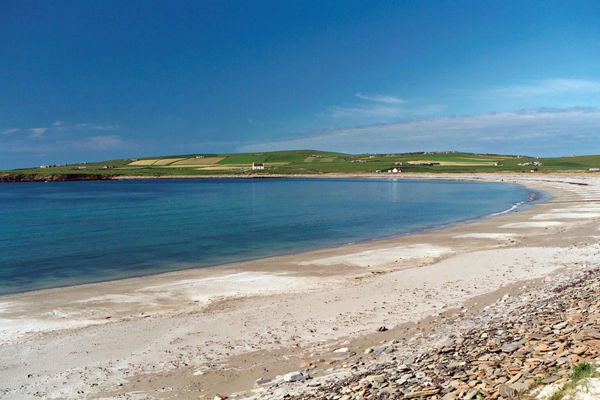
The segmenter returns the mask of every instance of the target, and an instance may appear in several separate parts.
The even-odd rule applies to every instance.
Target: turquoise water
[[[409,233],[501,212],[532,198],[532,191],[514,184],[374,179],[316,179],[217,179],[67,182],[0,184],[0,294],[137,276],[186,268],[214,265]]]

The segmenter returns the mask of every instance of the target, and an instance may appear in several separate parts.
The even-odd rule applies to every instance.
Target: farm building
[[[252,169],[255,170],[264,170],[264,164],[262,163],[253,163],[252,165]]]

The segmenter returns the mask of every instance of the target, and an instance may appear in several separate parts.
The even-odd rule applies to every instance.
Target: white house
[[[255,170],[264,170],[264,164],[262,163],[253,163],[252,165],[252,169]]]

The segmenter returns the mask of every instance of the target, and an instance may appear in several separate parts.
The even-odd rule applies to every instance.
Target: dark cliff
[[[92,174],[27,174],[10,173],[6,174],[0,174],[0,182],[36,182],[59,181],[78,181],[101,180],[106,180],[111,178],[111,175]]]

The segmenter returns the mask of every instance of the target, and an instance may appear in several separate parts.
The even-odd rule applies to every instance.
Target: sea
[[[271,178],[267,179],[164,179],[0,184],[0,295],[153,274],[189,268],[216,266],[222,264],[410,234],[518,210],[542,199],[543,195],[517,184],[499,183],[409,180],[404,179]]]

